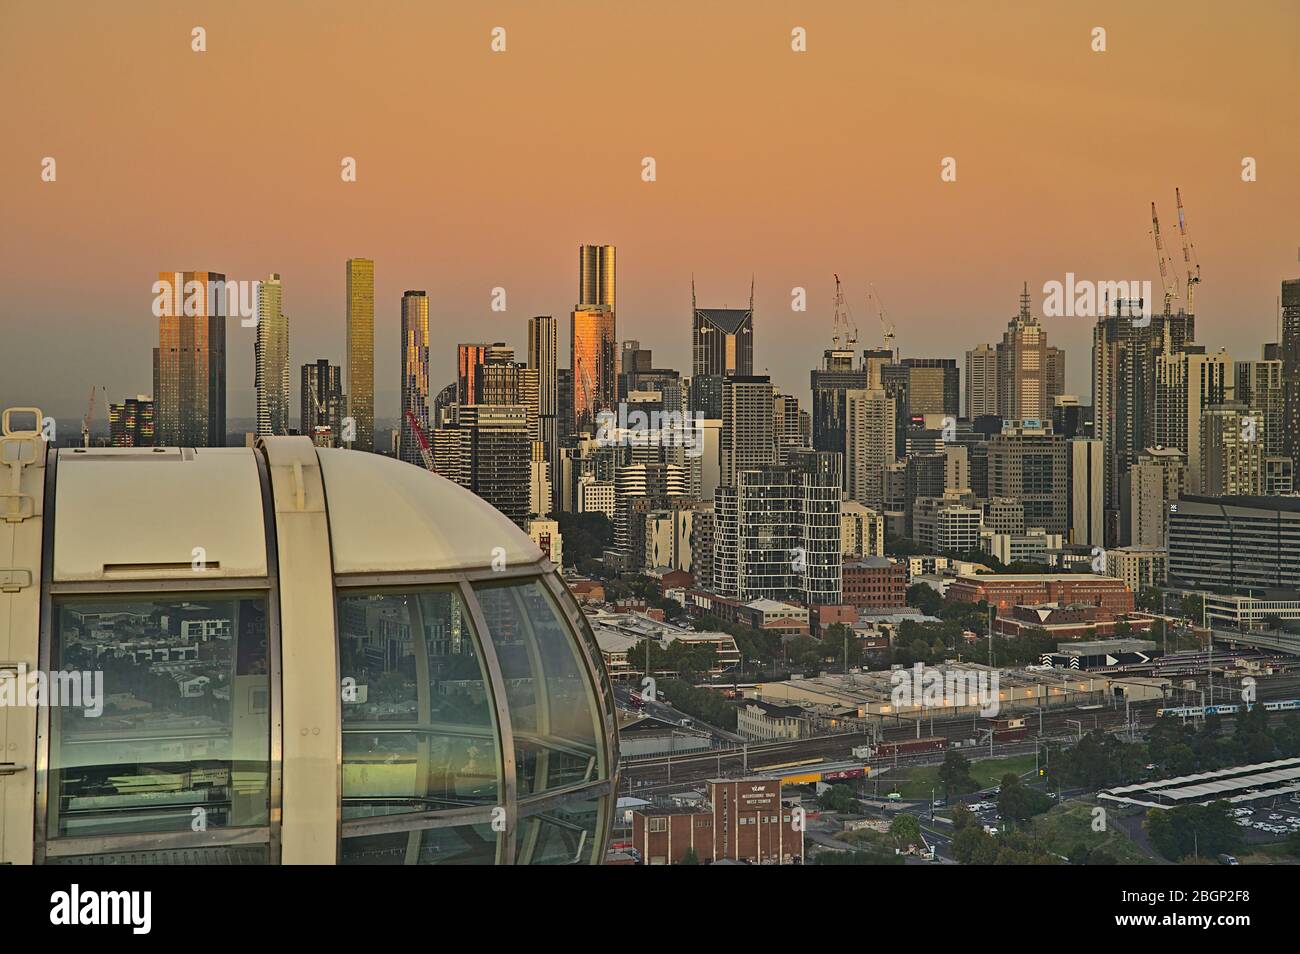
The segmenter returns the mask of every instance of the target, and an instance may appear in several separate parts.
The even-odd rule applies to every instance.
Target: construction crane
[[[83,447],[90,448],[90,430],[93,418],[95,405],[96,395],[99,386],[91,386],[87,411],[82,423],[81,433],[82,437]]]
[[[1160,236],[1156,204],[1153,200],[1151,204],[1152,221],[1153,225],[1152,233],[1154,237],[1159,270],[1161,278],[1164,299],[1163,314],[1167,317],[1171,312],[1171,303],[1179,298],[1178,284],[1176,274],[1171,281],[1172,261],[1167,268],[1165,250]]]
[[[315,385],[315,374],[307,374],[311,399],[316,411],[316,422],[311,429],[313,433],[308,435],[315,444],[317,436],[316,432],[321,429],[330,429],[330,439],[332,445],[337,436],[333,434],[332,426],[328,424],[322,426],[319,422],[323,420],[328,421],[329,417],[326,407],[320,400]]]
[[[873,283],[869,283],[870,297],[874,299],[878,316],[882,329],[884,349],[890,353],[891,362],[896,362],[897,358],[894,350],[895,329],[893,324],[888,317],[887,313]]]
[[[857,328],[851,324],[851,317],[841,289],[841,283],[838,275],[834,273],[835,287],[833,325],[834,329],[833,340],[835,350],[841,350],[841,341],[844,341],[843,350],[852,351],[857,344]]]
[[[405,412],[405,416],[415,435],[419,446],[419,452],[427,471],[436,472],[429,443],[423,430],[412,411],[408,408]]]
[[[1180,191],[1176,186],[1177,212],[1182,245],[1184,264],[1186,272],[1186,309],[1188,314],[1194,314],[1194,286],[1201,282],[1199,262],[1195,254],[1194,247],[1190,241],[1187,233],[1184,208]]]

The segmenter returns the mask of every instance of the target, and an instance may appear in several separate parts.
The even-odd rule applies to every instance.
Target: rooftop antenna
[[[755,276],[751,273],[751,290],[749,302],[749,310],[752,314],[753,308],[755,279]]]

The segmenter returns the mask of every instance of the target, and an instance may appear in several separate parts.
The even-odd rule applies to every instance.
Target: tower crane
[[[99,386],[91,386],[86,415],[83,419],[81,431],[83,447],[90,447],[90,429],[93,419],[96,396]]]
[[[1156,205],[1153,200],[1151,207],[1153,228],[1152,233],[1154,237],[1158,264],[1162,285],[1164,302],[1163,313],[1167,317],[1171,311],[1171,303],[1179,298],[1177,275],[1171,281],[1170,274],[1172,267],[1172,261],[1167,268],[1166,255],[1160,235]]]
[[[888,317],[887,313],[873,283],[869,283],[871,298],[875,301],[878,317],[882,328],[884,348],[891,354],[891,362],[896,361],[897,357],[894,350],[895,330],[893,323]]]
[[[1184,207],[1182,202],[1180,190],[1176,187],[1177,210],[1186,276],[1186,306],[1188,314],[1194,314],[1193,300],[1194,296],[1194,286],[1200,283],[1200,266],[1192,244],[1189,239],[1186,227]]]
[[[415,435],[419,446],[419,453],[427,470],[436,473],[431,451],[427,438],[412,410],[408,408],[405,412],[405,416]]]
[[[857,328],[851,324],[851,317],[841,287],[841,283],[838,274],[834,274],[835,284],[833,327],[834,327],[833,342],[835,350],[841,350],[841,341],[843,341],[843,350],[853,350],[857,342]]]

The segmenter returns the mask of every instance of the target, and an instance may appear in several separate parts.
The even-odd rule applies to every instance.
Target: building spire
[[[753,272],[751,275],[751,290],[749,302],[749,310],[752,314],[753,309],[754,295],[754,286],[755,278]]]
[[[691,285],[692,307],[693,314],[697,309],[694,276],[692,272],[691,277]]]
[[[1020,300],[1020,311],[1019,316],[1022,321],[1028,323],[1033,323],[1030,307],[1030,299],[1027,280],[1023,285]]]

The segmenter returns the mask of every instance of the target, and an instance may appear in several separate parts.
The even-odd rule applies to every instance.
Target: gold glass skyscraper
[[[574,415],[575,428],[578,432],[595,431],[596,415],[603,410],[613,410],[615,404],[616,366],[615,320],[613,311],[609,307],[580,305],[572,311],[570,356],[573,379]]]
[[[259,436],[289,434],[290,413],[289,406],[289,339],[288,320],[282,310],[282,289],[280,275],[273,273],[257,284],[257,311],[258,321],[254,348],[255,352],[256,431]]]
[[[355,440],[350,443],[352,448],[370,452],[374,450],[374,264],[371,259],[357,258],[348,260],[346,265],[347,331],[347,416],[355,428]],[[344,421],[344,436],[348,435],[348,422]]]
[[[612,245],[584,245],[580,247],[579,266],[579,283],[578,306],[604,306],[616,315],[616,247]]]
[[[226,395],[225,326],[227,302],[224,274],[205,272],[160,272],[156,309],[159,319],[159,346],[153,350],[153,371],[157,442],[159,446],[217,447],[225,445]]]
[[[411,424],[412,416],[426,435],[430,432],[429,411],[429,304],[426,291],[421,290],[404,292],[401,307],[401,389],[402,417],[399,424],[400,432],[399,453],[401,460],[423,467],[420,438]]]

